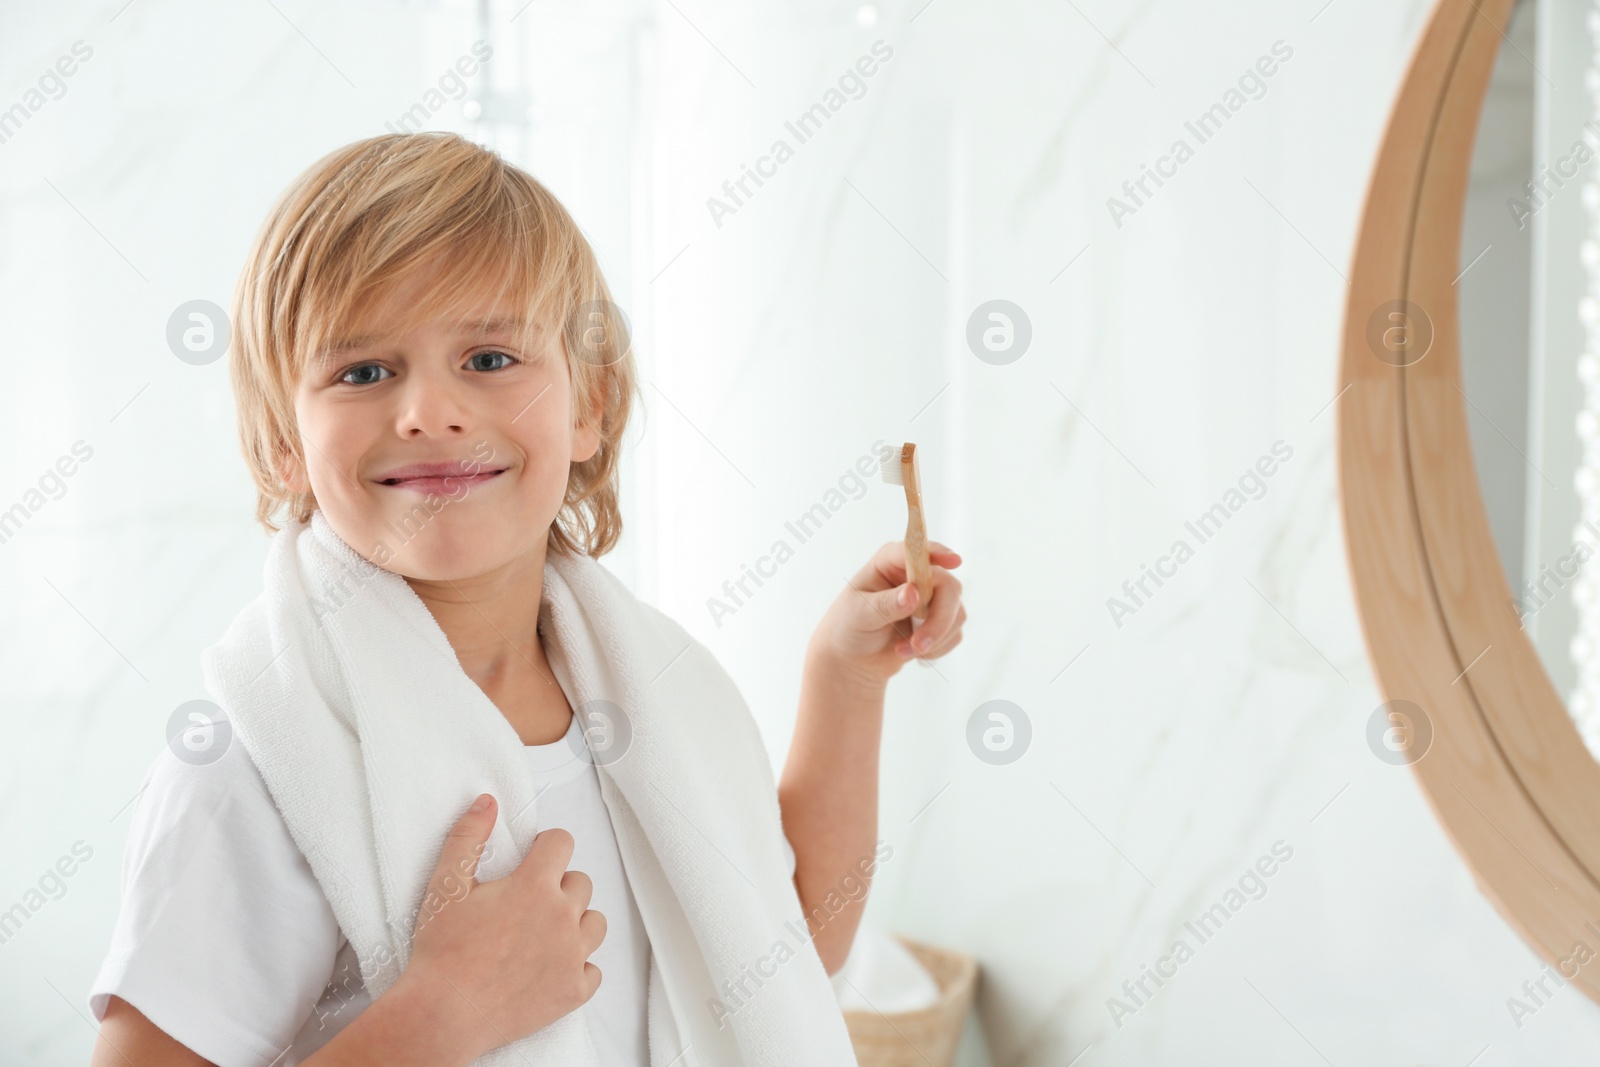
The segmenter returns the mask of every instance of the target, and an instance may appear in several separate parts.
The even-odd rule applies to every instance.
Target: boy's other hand
[[[961,600],[962,584],[950,571],[961,563],[961,556],[939,542],[928,541],[933,593],[926,619],[913,631],[911,616],[918,606],[919,591],[908,579],[905,542],[897,540],[882,545],[829,607],[811,638],[810,654],[823,656],[833,668],[855,675],[868,684],[884,685],[912,658],[937,659],[960,644],[966,612]]]
[[[592,898],[592,880],[583,872],[567,870],[574,848],[573,836],[561,827],[539,832],[520,864],[505,877],[481,883],[476,878],[477,865],[497,816],[497,801],[484,793],[485,808],[466,811],[451,830],[429,883],[414,934],[412,959],[396,985],[407,983],[416,1001],[436,1010],[440,1024],[454,1031],[463,1045],[478,1055],[531,1034],[574,1010],[595,995],[602,973],[588,958],[605,938],[606,920],[600,912],[586,909]]]

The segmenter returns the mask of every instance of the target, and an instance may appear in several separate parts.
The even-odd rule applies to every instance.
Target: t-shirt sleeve
[[[108,952],[91,988],[89,1006],[97,1022],[103,1019],[111,993],[130,1003],[168,1035],[219,1067],[264,1067],[280,1057],[312,1011],[330,979],[342,937],[332,911],[245,748],[235,737],[222,756],[208,764],[191,764],[164,747],[147,774],[133,809],[121,873],[121,904]]]
[[[786,834],[784,832],[782,835],[784,849],[788,859],[789,871],[792,879],[796,870],[796,858],[794,850]]]

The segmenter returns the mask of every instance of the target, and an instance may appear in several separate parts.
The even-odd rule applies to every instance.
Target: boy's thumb
[[[490,794],[481,794],[451,829],[447,836],[429,888],[447,899],[458,898],[464,890],[477,886],[476,871],[486,842],[496,822],[495,798]]]
[[[875,618],[896,621],[906,618],[917,609],[919,593],[915,585],[909,582],[872,594],[873,607],[877,609],[873,614]],[[902,603],[902,594],[908,595],[908,602]]]

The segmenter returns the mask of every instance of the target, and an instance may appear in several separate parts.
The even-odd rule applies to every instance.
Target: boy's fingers
[[[476,872],[486,842],[495,824],[497,813],[494,798],[489,794],[481,794],[478,800],[488,799],[486,805],[477,811],[471,808],[462,815],[448,833],[429,888],[444,895],[449,895],[451,889],[462,884],[469,890],[477,885]],[[444,881],[452,878],[453,882],[447,886]]]
[[[912,650],[915,655],[925,655],[944,640],[958,622],[957,613],[962,610],[961,593],[962,585],[952,574],[935,572],[933,590],[927,617],[912,638]]]
[[[935,647],[917,655],[924,661],[931,660],[944,656],[960,644],[963,638],[963,632],[957,627],[942,641]]]
[[[905,543],[901,541],[890,541],[883,544],[850,580],[850,586],[869,598],[876,598],[874,602],[879,618],[885,622],[908,617],[917,605],[915,599],[903,611],[895,599],[900,588],[907,583],[909,577]],[[930,542],[930,562],[934,564],[933,572],[936,588],[940,572],[959,565],[961,561],[959,555],[949,551],[937,542]]]
[[[900,541],[891,541],[883,544],[862,567],[858,572],[853,583],[857,588],[866,589],[876,586],[894,585],[904,581],[906,574],[906,560],[904,543]]]
[[[902,539],[883,543],[855,575],[852,584],[861,589],[898,585],[906,580],[908,573],[907,547]],[[959,564],[959,557],[933,542],[929,542],[929,560],[939,566],[954,566]]]
[[[916,650],[915,655],[930,659],[939,657],[949,652],[961,642],[963,635],[963,627],[966,617],[966,612],[963,606],[958,612],[952,624],[942,637],[925,650]]]
[[[553,876],[559,880],[568,869],[575,849],[575,839],[569,831],[561,827],[550,827],[535,834],[535,839],[516,870],[520,872],[542,871],[548,876]]]
[[[879,592],[894,587],[906,579],[903,549],[897,558],[895,554],[896,542],[889,542],[880,547],[848,580],[849,587],[869,597]]]
[[[867,629],[878,629],[887,624],[900,621],[910,616],[918,603],[918,592],[913,584],[906,583],[880,591],[863,594],[865,602],[863,606]]]

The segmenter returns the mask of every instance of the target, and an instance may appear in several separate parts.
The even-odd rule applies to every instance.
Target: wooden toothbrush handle
[[[926,530],[921,507],[911,507],[909,511],[907,531],[905,539],[908,578],[916,585],[919,593],[918,603],[913,612],[913,618],[920,621],[927,618],[929,605],[932,597],[932,580]]]

